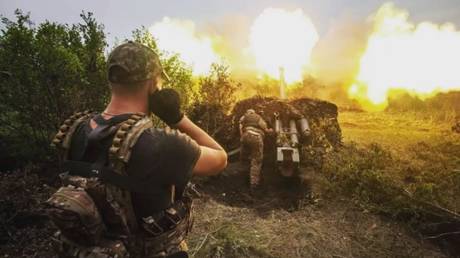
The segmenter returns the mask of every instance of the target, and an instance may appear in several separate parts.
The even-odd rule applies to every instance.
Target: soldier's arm
[[[213,175],[218,173],[226,167],[227,163],[227,155],[224,149],[211,137],[207,133],[197,126],[182,113],[180,109],[180,95],[173,89],[169,88],[157,91],[151,96],[150,110],[162,120],[171,126],[186,134],[196,142],[200,147],[200,155],[193,169],[193,173],[197,175]]]
[[[200,145],[201,153],[199,158],[195,165],[193,170],[193,174],[206,176],[207,175],[213,175],[217,174],[224,169],[227,165],[227,154],[223,148],[210,136],[185,116],[180,122],[175,125],[175,128],[188,135],[193,139]]]
[[[267,123],[261,118],[259,121],[259,125],[261,129],[262,129],[266,132],[269,133],[273,131],[273,130],[268,128]]]

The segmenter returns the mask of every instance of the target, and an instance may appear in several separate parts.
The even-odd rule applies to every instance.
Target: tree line
[[[103,24],[99,23],[91,12],[81,12],[81,22],[69,25],[46,21],[35,26],[29,14],[16,9],[14,21],[2,16],[3,28],[0,34],[0,171],[32,162],[53,160],[54,156],[50,144],[50,140],[64,119],[77,111],[90,110],[101,111],[109,101],[109,89],[106,76],[106,53],[110,52]],[[192,68],[183,62],[179,54],[169,54],[158,49],[155,39],[144,26],[133,31],[130,39],[147,45],[158,52],[164,68],[171,80],[168,86],[174,88],[180,92],[186,111],[197,105],[204,103],[218,106],[223,110],[229,110],[234,101],[233,96],[237,87],[236,83],[231,80],[229,67],[221,63],[212,65],[207,76],[194,77]]]

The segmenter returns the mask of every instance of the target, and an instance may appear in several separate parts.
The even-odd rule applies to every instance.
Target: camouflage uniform
[[[241,150],[240,155],[241,163],[246,166],[250,163],[249,166],[249,181],[251,188],[257,187],[260,183],[261,179],[261,171],[263,158],[264,140],[264,133],[267,129],[266,122],[262,119],[263,118],[251,110],[247,110],[249,111],[240,119],[241,135]]]

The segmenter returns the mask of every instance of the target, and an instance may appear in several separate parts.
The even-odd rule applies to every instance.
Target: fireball
[[[290,83],[301,80],[303,71],[310,62],[311,54],[312,50],[319,38],[318,34],[311,20],[299,9],[292,11],[287,11],[282,9],[268,8],[263,11],[256,19],[252,25],[249,38],[250,50],[254,56],[258,69],[267,74],[275,78],[279,78],[279,71],[280,67],[284,68],[286,81]]]
[[[157,41],[158,47],[163,50],[173,54],[179,54],[182,60],[187,64],[191,66],[195,75],[203,75],[210,71],[210,65],[219,61],[219,57],[213,49],[213,42],[211,37],[203,35],[199,35],[196,30],[195,25],[193,21],[185,20],[173,19],[166,17],[162,19],[162,21],[154,24],[148,29],[150,31]]]
[[[397,9],[392,3],[387,3],[380,8],[373,18],[373,30],[368,40],[367,48],[361,58],[360,69],[354,84],[349,89],[350,96],[357,99],[369,109],[382,109],[386,107],[388,97],[392,90],[403,90],[422,98],[428,97],[440,92],[446,92],[451,90],[460,89],[460,32],[456,30],[454,25],[448,23],[440,25],[429,22],[423,22],[419,24],[413,24],[408,20],[409,12]]]

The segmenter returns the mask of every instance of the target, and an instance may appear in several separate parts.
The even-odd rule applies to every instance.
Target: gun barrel
[[[275,125],[275,130],[277,134],[281,133],[282,131],[282,123],[280,119],[279,120],[279,116],[276,116]]]
[[[311,130],[307,119],[306,118],[302,118],[297,121],[299,124],[299,125],[301,132],[300,132],[303,137],[309,137],[311,133]]]
[[[289,122],[290,128],[290,132],[291,142],[292,146],[297,146],[299,142],[298,137],[298,133],[296,125],[296,122],[294,120],[290,120]]]

